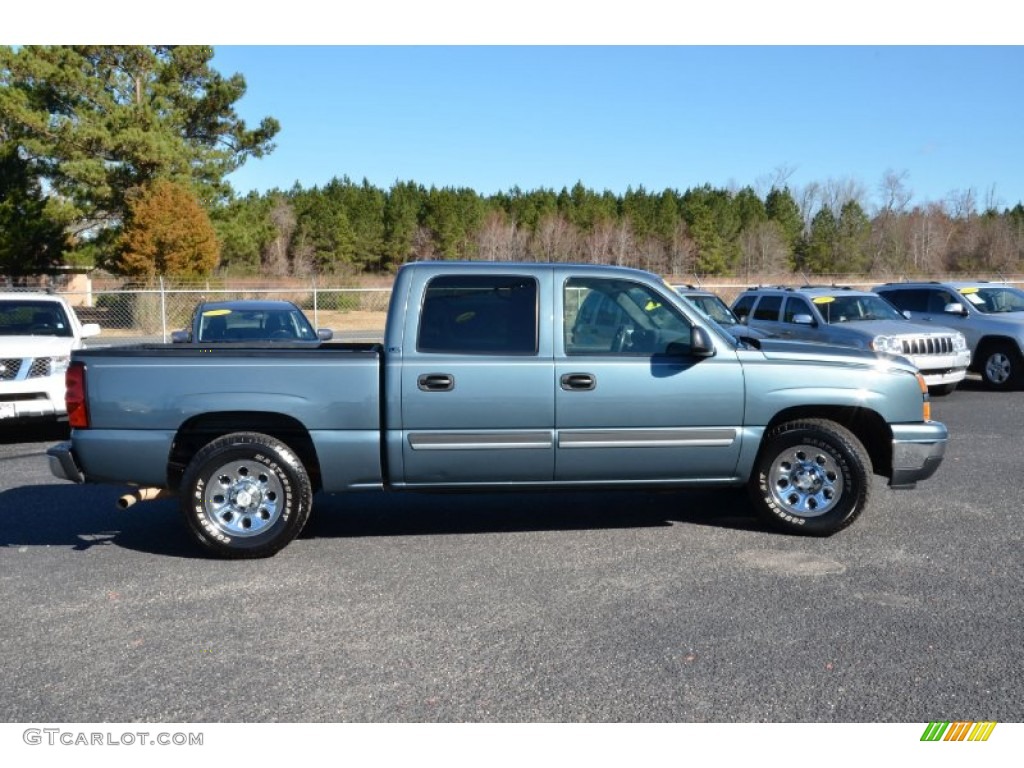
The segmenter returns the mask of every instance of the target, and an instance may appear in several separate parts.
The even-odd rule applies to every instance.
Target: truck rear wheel
[[[750,494],[760,516],[773,526],[787,532],[823,536],[830,535],[851,524],[867,504],[871,486],[871,464],[864,447],[854,434],[840,425],[827,420],[809,419],[780,424],[766,435],[757,459],[749,485]]]
[[[299,535],[309,516],[312,498],[311,486],[307,472],[296,454],[279,440],[260,433],[233,433],[213,440],[197,452],[184,473],[181,491],[181,510],[189,530],[198,543],[210,553],[223,558],[258,558],[272,556]]]

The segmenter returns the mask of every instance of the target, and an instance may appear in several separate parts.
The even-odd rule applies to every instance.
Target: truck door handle
[[[423,374],[418,377],[417,383],[419,390],[430,392],[451,391],[454,387],[454,377],[449,374]]]
[[[569,391],[586,391],[593,390],[596,385],[596,377],[588,373],[568,373],[561,376],[560,383],[562,389]]]

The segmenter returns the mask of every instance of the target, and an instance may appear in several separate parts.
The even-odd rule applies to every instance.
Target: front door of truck
[[[742,369],[733,350],[720,341],[714,357],[700,358],[687,355],[693,325],[674,303],[648,285],[626,279],[577,276],[568,268],[556,271],[557,317],[564,317],[563,331],[555,341],[556,480],[568,482],[611,483],[618,481],[674,481],[733,478],[740,449],[740,428],[743,422],[744,385]]]
[[[550,288],[543,288],[536,275],[510,267],[508,274],[435,274],[421,289],[423,299],[414,340],[406,339],[401,368],[401,467],[390,467],[396,484],[435,486],[471,486],[477,484],[519,484],[550,482],[553,476],[554,387],[550,334],[540,334],[540,306],[551,308]]]

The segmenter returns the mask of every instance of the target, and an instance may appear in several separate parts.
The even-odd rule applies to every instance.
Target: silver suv
[[[736,338],[743,340],[768,338],[768,334],[743,324],[739,320],[723,299],[712,291],[686,284],[676,284],[671,287],[684,298],[694,304],[699,311],[718,324]]]
[[[731,308],[743,323],[776,336],[872,350],[902,356],[908,359],[919,369],[931,391],[939,395],[950,394],[965,377],[970,361],[970,353],[964,334],[950,328],[911,322],[894,307],[874,292],[841,287],[804,286],[800,288],[784,287],[748,289],[739,295]]]
[[[949,282],[909,282],[884,284],[874,289],[915,321],[924,324],[939,323],[953,327],[965,335],[972,353],[971,370],[980,374],[986,385],[993,389],[1008,389],[1024,385],[1024,290],[1005,284],[982,281],[953,281]]]

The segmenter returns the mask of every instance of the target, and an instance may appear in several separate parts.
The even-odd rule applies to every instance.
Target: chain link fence
[[[48,288],[70,300],[82,322],[96,322],[102,327],[102,335],[93,341],[103,345],[170,341],[172,331],[188,327],[197,304],[203,301],[246,299],[278,299],[292,301],[303,309],[315,327],[332,329],[335,339],[347,341],[380,341],[383,337],[387,309],[391,294],[391,278],[380,279],[377,287],[347,287],[325,286],[314,280],[307,282],[297,279],[221,279],[188,284],[158,278],[150,284],[127,284],[117,278],[72,279],[63,276],[49,284],[24,285],[24,289]],[[714,291],[730,304],[744,288],[754,285],[796,285],[807,283],[867,288],[889,281],[899,281],[901,277],[860,275],[817,275],[812,278],[786,274],[702,279],[696,276],[665,277],[670,284],[688,284]],[[972,278],[1023,285],[1024,275],[973,275]],[[965,278],[947,275],[918,278],[937,280]]]
[[[194,288],[167,287],[159,283],[155,287],[114,289],[94,286],[83,291],[67,290],[56,291],[71,303],[81,321],[99,323],[103,333],[93,343],[114,344],[170,342],[172,331],[189,327],[199,302],[243,299],[286,300],[298,304],[316,328],[331,328],[339,340],[378,340],[382,338],[387,308],[391,292],[391,288],[326,288],[312,285],[307,288],[200,287]]]

